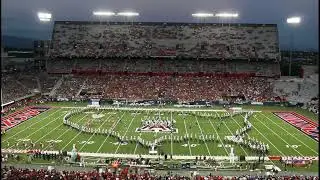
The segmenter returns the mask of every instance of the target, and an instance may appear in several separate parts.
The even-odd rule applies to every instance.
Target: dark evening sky
[[[53,23],[40,23],[37,18],[37,11],[47,11],[53,13],[53,20],[76,20],[81,21],[98,20],[92,16],[92,11],[97,10],[108,10],[116,12],[127,10],[137,11],[141,14],[135,21],[164,22],[197,22],[197,20],[191,17],[191,13],[202,12],[207,12],[235,10],[239,13],[239,18],[228,22],[237,23],[262,23],[278,24],[281,49],[288,49],[290,44],[290,33],[293,33],[295,48],[299,50],[303,50],[318,49],[319,24],[318,9],[319,4],[318,0],[222,0],[128,0],[2,0],[1,13],[2,11],[2,35],[8,35],[38,39],[50,39],[53,25]],[[302,23],[296,27],[292,27],[286,24],[286,18],[290,16],[302,16]],[[218,23],[223,21],[213,18],[205,20],[207,22]]]

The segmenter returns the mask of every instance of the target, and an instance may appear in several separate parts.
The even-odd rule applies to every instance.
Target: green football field
[[[222,121],[218,118],[213,117],[213,115],[221,115],[225,113],[220,111],[212,112],[200,112],[203,114],[211,114],[210,118],[201,116],[196,113],[185,113],[178,111],[160,111],[141,110],[137,111],[119,110],[90,110],[88,111],[79,113],[70,117],[69,121],[77,124],[84,125],[90,122],[90,127],[110,130],[128,139],[135,136],[151,142],[162,136],[171,136],[182,137],[187,134],[199,137],[202,136],[214,136],[214,140],[199,141],[194,139],[180,142],[168,139],[157,147],[158,152],[162,153],[175,155],[194,156],[200,155],[205,156],[227,156],[230,152],[230,147],[234,147],[235,155],[256,156],[257,153],[244,146],[240,146],[229,142],[224,141],[224,137],[234,135],[237,129],[243,128],[244,114],[237,115],[229,117]],[[99,134],[82,132],[63,123],[63,117],[69,112],[76,109],[59,107],[55,107],[7,131],[2,137],[2,148],[9,149],[34,149],[71,151],[74,143],[79,151],[82,152],[122,154],[149,154],[149,148],[144,147],[135,142],[121,143],[114,137],[104,134]],[[249,119],[253,127],[248,133],[249,136],[254,138],[259,141],[269,145],[269,156],[275,155],[282,156],[318,156],[318,142],[274,115],[271,110],[265,110],[261,109],[261,112],[255,112]],[[149,117],[160,117],[162,119],[175,119],[175,128],[177,128],[177,133],[145,132],[136,132],[136,129],[141,127],[141,121]],[[35,147],[31,148],[28,142],[35,142]],[[94,115],[100,115],[98,119],[94,119]]]

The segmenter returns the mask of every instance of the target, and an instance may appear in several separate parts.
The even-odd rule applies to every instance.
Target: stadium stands
[[[38,77],[39,77],[40,84],[41,88],[41,92],[44,93],[50,93],[52,89],[57,82],[61,77],[58,75],[49,75],[46,73],[40,73]]]
[[[137,173],[131,173],[128,168],[125,168],[118,173],[106,172],[99,172],[95,170],[89,171],[62,171],[42,169],[28,169],[16,168],[12,166],[8,167],[4,166],[6,167],[1,168],[1,179],[7,180],[12,179],[44,179],[42,180],[57,179],[71,180],[78,179],[97,179],[101,180],[108,179],[112,180],[115,179],[139,179],[162,180],[170,179],[173,180],[188,180],[192,179],[201,180],[223,180],[230,179],[234,180],[255,179],[264,179],[287,180],[291,179],[308,180],[318,180],[319,178],[315,176],[304,176],[300,175],[294,176],[287,175],[289,176],[265,175],[254,175],[224,176],[210,175],[206,176],[196,175],[192,177],[191,176],[171,175],[157,175],[151,174],[147,172]]]
[[[107,99],[149,100],[154,100],[161,98],[171,100],[185,101],[208,100],[219,100],[229,96],[239,96],[243,97],[247,100],[256,101],[266,101],[273,97],[272,92],[272,85],[266,78],[254,77],[225,77],[219,76],[215,77],[179,76],[147,76],[149,75],[140,76],[127,74],[125,75],[109,75],[100,77],[87,76],[89,77],[71,77],[65,80],[57,93],[57,97],[71,98],[76,96],[77,90],[81,89],[80,95],[82,95],[87,98],[100,97]]]
[[[29,95],[33,95],[37,93],[50,93],[50,92],[59,79],[61,75],[49,75],[46,73],[35,73],[21,72],[19,73],[11,73],[9,74],[3,73],[1,78],[2,92],[2,102],[3,104],[20,99],[20,98],[25,97]]]
[[[59,98],[74,98],[78,91],[79,91],[85,80],[85,78],[80,78],[82,77],[76,78],[78,77],[74,77],[66,76],[68,77],[64,77],[64,80],[61,85],[57,90],[56,95]]]
[[[2,96],[2,101],[3,103],[7,103],[15,99],[31,94],[29,90],[26,86],[22,85],[18,80],[19,74],[10,75],[6,74],[3,74],[1,78]]]
[[[153,72],[165,72],[192,73],[196,72],[211,73],[252,73],[257,76],[275,77],[280,75],[280,69],[278,63],[255,62],[250,62],[218,61],[206,60],[170,59],[100,59],[96,60],[86,59],[67,59],[63,60],[53,60],[49,61],[48,72],[54,74],[68,74],[72,72],[90,73],[102,71],[100,72],[146,72],[144,73]],[[73,66],[69,65],[73,63]],[[66,64],[66,67],[63,66]]]
[[[229,59],[254,59],[279,60],[279,55],[277,29],[276,25],[238,24],[233,24],[229,26],[220,26],[217,24],[204,24],[206,25],[192,24],[162,23],[134,23],[134,25],[128,25],[124,23],[111,23],[79,22],[72,22],[56,21],[53,34],[53,48],[51,52],[52,57],[96,58],[117,57],[147,57],[170,56],[176,56],[198,58],[196,57],[206,58]]]
[[[319,87],[318,86],[318,81],[314,79],[319,75],[314,75],[304,78],[289,78],[289,79],[284,77],[274,82],[274,93],[282,97],[291,102],[301,103],[305,103],[309,102],[312,98],[317,97],[319,96],[318,91]]]

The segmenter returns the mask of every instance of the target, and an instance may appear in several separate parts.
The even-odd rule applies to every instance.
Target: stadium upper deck
[[[205,58],[228,59],[252,59],[275,60],[279,59],[278,31],[276,25],[272,24],[207,24],[173,23],[141,23],[135,22],[131,23],[109,22],[82,22],[56,21],[54,26],[53,35],[53,48],[51,51],[51,57],[71,57],[78,58],[82,57],[91,58],[120,57],[146,57],[171,56],[189,58]]]

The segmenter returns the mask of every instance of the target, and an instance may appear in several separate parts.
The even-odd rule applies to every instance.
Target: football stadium
[[[294,51],[287,52],[280,50],[279,23],[237,23],[235,19],[242,17],[239,11],[189,14],[198,22],[152,22],[138,21],[141,14],[133,12],[92,11],[93,16],[98,16],[100,20],[75,20],[55,19],[53,12],[46,11],[37,13],[39,22],[50,23],[51,40],[35,40],[31,53],[24,50],[15,50],[2,46],[1,110],[1,150],[2,158],[1,179],[318,179],[319,141],[318,107],[319,103],[318,83],[318,52],[302,52]],[[289,17],[286,23],[295,25],[301,23],[300,17]],[[208,19],[213,17],[220,19],[227,18],[224,22],[210,22]]]

